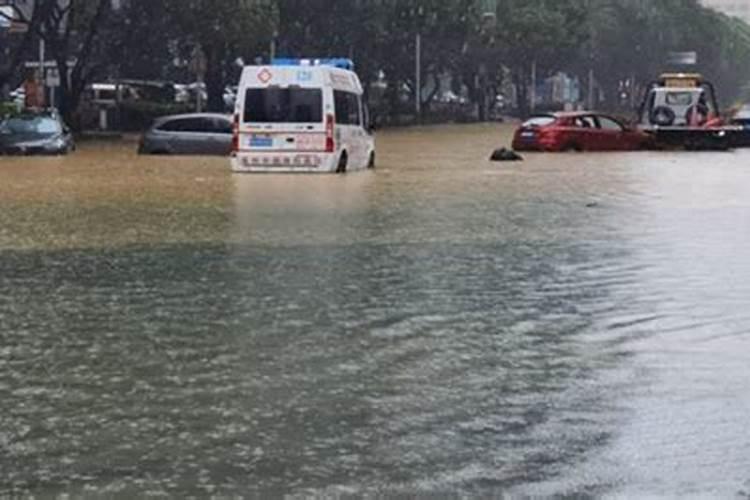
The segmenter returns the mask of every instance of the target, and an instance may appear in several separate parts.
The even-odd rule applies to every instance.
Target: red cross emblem
[[[258,74],[257,76],[258,80],[264,84],[266,84],[273,78],[273,74],[266,68],[263,68]]]

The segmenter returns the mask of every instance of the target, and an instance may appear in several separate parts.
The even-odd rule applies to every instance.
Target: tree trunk
[[[207,111],[218,112],[223,112],[225,107],[223,98],[225,82],[223,67],[224,57],[222,48],[210,46],[206,46],[206,76],[205,81],[208,98],[207,107]]]
[[[530,111],[528,99],[529,99],[528,92],[528,80],[523,70],[519,68],[513,73],[513,81],[516,88],[518,112],[521,118],[528,118]]]

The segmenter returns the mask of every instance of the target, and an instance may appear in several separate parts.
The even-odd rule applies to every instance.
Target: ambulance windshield
[[[298,88],[272,88],[252,88],[247,90],[245,98],[244,122],[249,123],[319,123],[323,122],[322,109],[322,89]]]

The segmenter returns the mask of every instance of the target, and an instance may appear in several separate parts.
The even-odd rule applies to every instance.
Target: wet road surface
[[[344,176],[232,176],[223,159],[137,158],[128,145],[85,145],[68,159],[0,159],[0,495],[75,496],[235,496],[404,494],[657,496],[746,497],[750,494],[750,362],[750,196],[750,152],[531,155],[521,164],[490,164],[486,159],[494,148],[508,143],[510,128],[491,125],[386,131],[379,135],[379,170]]]

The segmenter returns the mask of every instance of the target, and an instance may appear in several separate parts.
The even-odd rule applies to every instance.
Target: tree
[[[69,123],[73,122],[74,115],[86,86],[96,74],[102,72],[105,67],[103,60],[103,44],[99,44],[101,33],[107,30],[105,25],[111,10],[111,0],[37,0],[35,9],[44,9],[45,15],[40,25],[38,35],[43,38],[52,57],[56,62],[60,75],[59,102],[58,106],[62,115]]]
[[[179,50],[182,54],[201,53],[205,56],[205,81],[208,94],[208,108],[217,111],[223,110],[224,106],[222,98],[225,86],[233,72],[232,67],[234,61],[239,57],[252,58],[257,52],[261,40],[270,40],[274,6],[269,2],[246,0],[165,0],[166,10],[169,20],[174,22],[177,31]]]
[[[150,0],[129,0],[117,11],[112,13],[113,19],[108,23],[109,29],[106,38],[106,58],[114,73],[123,78],[142,79],[169,79],[173,77],[172,72],[174,67],[176,41],[180,37],[175,24],[170,18],[166,2]]]
[[[518,93],[518,102],[520,111],[523,116],[529,114],[527,89],[531,83],[532,64],[536,64],[539,74],[550,74],[569,65],[571,61],[577,58],[581,48],[585,46],[590,34],[586,31],[587,8],[581,0],[503,0],[499,5],[496,36],[501,47],[503,62],[510,68],[513,80]]]
[[[0,16],[9,21],[25,25],[25,31],[21,37],[20,42],[12,45],[10,52],[10,56],[6,65],[0,67],[0,87],[4,86],[10,79],[16,76],[18,69],[29,51],[39,31],[41,25],[48,15],[49,3],[39,8],[29,10],[28,3],[24,0],[11,0],[6,4],[13,10],[14,16],[8,16],[0,11]]]

